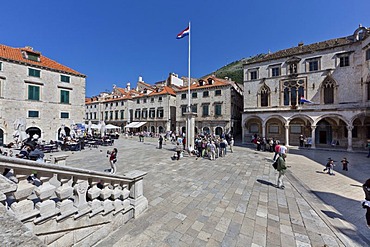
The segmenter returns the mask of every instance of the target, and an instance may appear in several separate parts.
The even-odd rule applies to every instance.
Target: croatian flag
[[[180,39],[190,34],[190,30],[189,25],[188,27],[178,34],[176,38],[179,39]]]
[[[300,99],[300,103],[314,103],[311,101],[306,99],[302,96]]]

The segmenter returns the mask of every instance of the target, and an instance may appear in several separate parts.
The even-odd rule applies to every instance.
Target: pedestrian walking
[[[284,153],[285,154],[280,154],[277,161],[277,169],[276,169],[278,172],[277,184],[277,188],[284,189],[285,187],[283,181],[287,167],[286,164],[286,154]]]
[[[276,141],[276,144],[274,149],[275,153],[273,158],[274,162],[279,156],[278,156],[280,152],[280,146],[279,141]]]
[[[111,174],[115,174],[117,169],[116,170],[117,154],[118,150],[115,148],[111,151],[108,150],[107,153],[109,156],[109,160],[111,167]]]
[[[330,175],[335,175],[334,173],[334,169],[335,163],[334,165],[334,160],[333,160],[330,158],[328,158],[328,161],[324,170],[322,171],[328,171],[327,173]]]
[[[233,136],[230,141],[230,145],[229,143],[230,148],[230,152],[233,153],[234,140]]]
[[[362,207],[366,209],[366,220],[368,228],[370,228],[370,179],[369,179],[362,185],[365,195],[365,199],[366,200],[362,201]]]
[[[343,170],[345,171],[348,171],[348,165],[349,163],[346,157],[344,157],[341,162],[343,166]]]
[[[157,148],[162,149],[163,139],[162,135],[160,135],[159,138],[158,143],[159,141],[159,147]]]

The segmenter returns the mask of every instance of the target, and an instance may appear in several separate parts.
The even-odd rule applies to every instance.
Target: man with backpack
[[[284,153],[282,154],[280,154],[277,160],[277,166],[276,170],[279,172],[277,180],[277,188],[284,189],[285,187],[283,181],[285,174],[287,168],[285,158],[286,160],[286,154]]]

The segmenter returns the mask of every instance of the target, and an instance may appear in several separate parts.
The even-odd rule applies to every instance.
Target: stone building
[[[58,63],[44,56],[38,51],[33,50],[31,47],[15,48],[4,45],[0,45],[0,145],[14,141],[13,135],[17,124],[21,119],[25,121],[26,126],[24,126],[26,133],[31,136],[37,134],[41,139],[48,140],[55,140],[62,125],[70,126],[72,122],[79,123],[83,122],[84,117],[85,81],[86,76],[72,69]]]
[[[112,93],[103,93],[98,96],[86,99],[86,120],[96,123],[103,121],[119,126],[123,129],[127,128],[134,132],[143,131],[155,133],[165,133],[169,131],[180,133],[185,132],[185,118],[182,114],[186,111],[187,101],[187,87],[182,80],[176,75],[171,73],[167,80],[150,85],[144,82],[140,76],[135,89],[132,90],[129,83],[125,89],[114,86]],[[191,85],[192,103],[192,110],[197,113],[203,112],[196,117],[196,133],[205,132],[219,134],[226,133],[241,134],[241,115],[243,103],[242,92],[241,87],[231,80],[225,80],[213,77],[209,77],[205,80],[191,80],[196,82]]]
[[[244,110],[242,123],[243,133],[243,142],[250,142],[252,136],[257,135],[268,138],[275,138],[288,145],[298,145],[300,135],[306,137],[308,142],[313,148],[319,146],[332,146],[345,148],[350,151],[354,148],[364,148],[370,136],[370,90],[369,86],[370,80],[370,29],[360,26],[353,34],[346,37],[338,38],[307,45],[301,43],[295,47],[268,54],[251,60],[244,64]]]
[[[162,84],[153,86],[145,83],[140,76],[136,89],[131,89],[129,82],[126,88],[121,88],[114,86],[112,93],[103,93],[96,97],[86,98],[86,119],[96,123],[103,121],[119,126],[123,129],[125,128],[135,132],[140,131],[146,131],[156,133],[165,133],[170,130],[174,131],[176,118],[175,112],[176,102],[176,95],[172,87]]]
[[[218,135],[227,134],[229,133],[235,136],[241,134],[241,117],[243,102],[243,89],[236,83],[228,79],[221,79],[213,76],[209,76],[190,85],[190,97],[191,112],[198,114],[195,118],[195,133],[209,133]],[[176,91],[177,119],[176,126],[178,133],[185,132],[186,126],[186,118],[184,114],[187,110],[189,100],[188,87],[183,87]]]

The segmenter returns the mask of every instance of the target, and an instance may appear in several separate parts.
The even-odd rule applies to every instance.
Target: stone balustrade
[[[138,216],[148,208],[148,202],[143,193],[143,179],[146,173],[139,171],[132,171],[123,176],[69,167],[67,166],[48,163],[38,163],[34,161],[0,156],[0,170],[11,169],[6,176],[9,182],[7,186],[0,187],[0,200],[7,210],[25,225],[46,244],[58,246],[61,242],[63,246],[79,243],[90,245],[98,241],[120,225]],[[76,232],[84,231],[81,238],[76,237]],[[53,162],[59,162],[64,158],[58,159]]]

